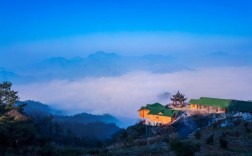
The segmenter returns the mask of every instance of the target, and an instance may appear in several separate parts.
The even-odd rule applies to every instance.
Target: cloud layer
[[[161,102],[166,105],[170,101],[164,99],[160,100],[159,95],[165,92],[175,93],[178,89],[189,98],[198,98],[201,96],[205,96],[221,98],[232,98],[246,100],[252,99],[251,93],[252,91],[252,72],[252,67],[223,67],[221,68],[215,68],[199,69],[195,71],[187,71],[165,74],[157,74],[146,72],[132,72],[122,76],[116,77],[85,78],[77,81],[61,80],[53,80],[49,82],[27,84],[15,86],[15,89],[19,90],[20,99],[34,99],[65,110],[70,113],[77,112],[86,111],[90,113],[110,113],[117,116],[132,118],[136,118],[139,107],[148,103]]]

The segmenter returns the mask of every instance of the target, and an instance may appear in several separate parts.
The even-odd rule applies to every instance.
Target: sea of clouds
[[[159,95],[166,92],[173,94],[179,90],[187,96],[188,100],[192,98],[198,98],[202,96],[208,97],[225,98],[231,98],[245,100],[251,100],[252,84],[252,67],[246,66],[248,67],[239,67],[199,68],[195,70],[161,74],[146,72],[133,72],[117,77],[88,77],[78,80],[73,81],[67,80],[52,80],[47,82],[33,83],[23,85],[21,84],[15,86],[15,89],[19,90],[19,94],[21,100],[34,99],[64,110],[70,113],[75,113],[84,111],[96,114],[108,113],[120,117],[137,118],[137,111],[140,107],[149,103],[160,102],[163,104],[167,104],[171,101],[167,98],[160,98]]]

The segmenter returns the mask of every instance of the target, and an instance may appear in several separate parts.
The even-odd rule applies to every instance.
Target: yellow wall
[[[167,116],[152,115],[148,115],[148,119],[149,118],[151,122],[155,122],[164,124],[168,124],[172,122],[172,118]]]
[[[196,104],[190,104],[190,109],[200,109],[201,106]],[[216,112],[226,112],[228,111],[225,109],[220,108],[216,107]],[[206,105],[205,108],[208,108]],[[203,106],[202,105],[202,107],[203,107]],[[217,110],[218,110],[219,111],[217,111]]]
[[[139,110],[138,113],[139,111],[139,116],[140,118],[144,118],[149,119],[150,122],[153,122],[165,124],[170,124],[175,118],[170,117],[166,116],[154,115],[148,114],[149,112],[149,110],[145,109],[143,110]]]
[[[197,106],[199,105],[194,104],[190,104],[190,109],[197,109]]]
[[[139,110],[138,113],[139,111],[139,116],[140,118],[144,118],[144,110]]]
[[[146,110],[140,110],[139,113],[139,117],[141,118],[145,118],[149,119],[150,122],[155,122],[164,124],[168,124],[172,122],[174,119],[171,117],[166,116],[154,115],[146,114],[150,111]]]
[[[139,117],[142,118],[147,118],[147,117],[149,110],[145,109],[137,111],[139,112]]]

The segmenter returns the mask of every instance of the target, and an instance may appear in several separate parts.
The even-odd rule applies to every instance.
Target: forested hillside
[[[91,151],[94,149],[102,146],[104,142],[108,139],[120,129],[119,127],[112,123],[107,123],[96,120],[89,119],[85,121],[85,116],[93,116],[86,114],[81,114],[71,117],[62,116],[62,118],[68,118],[65,120],[61,119],[58,121],[59,116],[55,116],[50,113],[45,113],[48,111],[50,112],[50,108],[45,105],[37,105],[38,108],[30,107],[26,108],[27,106],[25,103],[20,103],[16,105],[16,103],[19,98],[16,91],[11,89],[12,84],[8,82],[4,82],[0,84],[0,155],[77,155]],[[106,118],[111,116],[105,115]],[[82,118],[84,122],[80,122]],[[23,112],[25,108],[26,113]],[[36,111],[36,113],[31,113]]]

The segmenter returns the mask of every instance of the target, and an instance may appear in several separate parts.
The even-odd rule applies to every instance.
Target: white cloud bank
[[[175,93],[178,89],[189,98],[198,98],[201,96],[205,96],[223,98],[233,98],[245,100],[252,99],[252,67],[228,67],[224,68],[219,68],[199,69],[195,71],[188,71],[165,74],[156,74],[144,72],[130,73],[119,77],[85,78],[79,81],[55,80],[49,82],[28,84],[15,86],[15,90],[19,90],[19,95],[22,100],[31,99],[39,101],[56,106],[70,112],[79,112],[86,111],[90,113],[110,113],[117,116],[132,118],[136,118],[139,107],[148,103],[161,102],[164,104],[169,103],[169,101],[159,101],[157,97],[160,93],[167,92]]]

